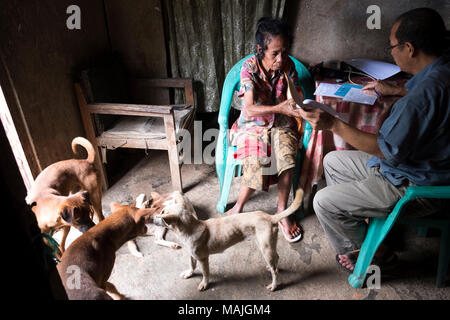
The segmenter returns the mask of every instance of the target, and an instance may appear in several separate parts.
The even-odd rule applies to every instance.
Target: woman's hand
[[[393,95],[405,96],[407,93],[406,89],[402,86],[397,86],[380,80],[376,80],[369,83],[364,87],[361,90],[368,94],[373,95],[377,95],[377,91],[380,96],[395,96]]]
[[[292,99],[288,99],[276,105],[276,112],[287,116],[294,117],[300,117],[300,109],[296,107],[296,102]]]

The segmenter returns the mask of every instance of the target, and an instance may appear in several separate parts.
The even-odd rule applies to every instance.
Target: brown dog
[[[99,222],[104,219],[101,204],[101,181],[97,170],[94,165],[95,155],[95,151],[92,145],[87,139],[80,137],[75,137],[72,142],[72,150],[76,154],[76,146],[81,144],[87,151],[88,155],[87,159],[73,159],[56,162],[45,169],[39,174],[34,183],[26,198],[27,204],[32,205],[32,211],[35,213],[38,225],[42,233],[52,233],[62,228],[63,232],[62,239],[60,244],[61,252],[64,252],[65,242],[71,226],[74,226],[82,232],[84,232],[93,226],[91,204]]]
[[[202,269],[203,278],[198,287],[199,291],[205,290],[209,282],[209,255],[222,252],[228,248],[250,237],[254,237],[272,275],[272,283],[266,287],[273,292],[277,286],[277,271],[278,255],[276,250],[278,226],[277,225],[280,220],[296,211],[301,205],[303,198],[303,190],[299,188],[296,192],[294,200],[288,209],[274,215],[261,211],[248,212],[219,218],[213,218],[205,220],[199,220],[192,205],[187,197],[176,191],[172,195],[171,201],[166,200],[164,209],[161,215],[153,217],[153,223],[167,228],[176,232],[190,250],[190,268],[182,273],[181,277],[185,279],[190,278],[193,274],[198,260]]]
[[[124,243],[140,235],[144,235],[147,231],[145,224],[149,222],[154,209],[139,209],[135,207],[120,205],[116,203],[111,203],[111,215],[87,231],[74,241],[68,248],[64,254],[61,261],[57,266],[58,271],[68,296],[69,300],[100,300],[121,297],[113,285],[107,282],[113,268],[116,254],[115,253]]]

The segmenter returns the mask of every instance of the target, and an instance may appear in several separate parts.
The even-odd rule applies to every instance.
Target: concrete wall
[[[450,26],[450,2],[446,0],[376,0],[286,0],[285,16],[292,27],[294,32],[294,43],[291,51],[293,55],[302,61],[308,63],[318,62],[326,60],[342,60],[350,58],[367,58],[380,60],[391,61],[391,57],[384,54],[383,48],[388,45],[390,30],[395,18],[402,13],[418,7],[430,7],[436,9],[446,21],[448,30]],[[365,12],[370,5],[378,5],[381,10],[381,30],[369,30],[365,24],[370,15]]]
[[[71,157],[70,142],[73,137],[84,133],[73,89],[73,82],[79,70],[107,51],[114,50],[122,54],[127,71],[131,74],[142,77],[166,77],[168,68],[161,5],[160,0],[135,0],[131,2],[120,0],[33,0],[27,1],[9,0],[0,2],[0,51],[3,63],[11,76],[10,80],[1,72],[0,83],[10,104],[20,108],[28,125],[30,140],[35,146],[36,162],[43,168],[53,162]],[[343,59],[355,57],[364,57],[389,61],[383,50],[388,41],[389,32],[394,18],[401,13],[416,7],[428,6],[436,9],[442,14],[450,29],[450,13],[449,2],[444,0],[401,0],[397,1],[379,0],[375,2],[371,0],[286,0],[285,15],[294,30],[295,36],[292,54],[301,60],[308,63],[331,59]],[[75,3],[81,7],[81,30],[68,30],[66,26],[66,7]],[[381,30],[367,30],[367,6],[377,4],[381,9]],[[160,100],[154,103],[166,103],[169,96],[165,93],[157,96]],[[34,154],[29,150],[24,150],[28,156]]]
[[[119,52],[122,55],[126,70],[133,76],[145,78],[167,78],[167,62],[164,29],[161,4],[160,0],[134,0],[131,2],[120,0],[109,0],[105,2],[108,27],[111,40],[112,50]],[[134,102],[157,104],[167,104],[169,100],[168,90],[154,89],[139,93]]]
[[[135,76],[146,77],[167,77],[166,56],[164,32],[160,0],[134,0],[131,2],[120,0],[107,0],[105,4],[107,16],[108,26],[110,33],[112,49],[119,52],[123,55],[125,64],[128,71]]]

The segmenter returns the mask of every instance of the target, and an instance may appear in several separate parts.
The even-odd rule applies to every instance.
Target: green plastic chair
[[[241,175],[242,168],[241,161],[232,157],[237,147],[229,145],[228,128],[228,120],[234,91],[240,91],[240,74],[243,63],[249,58],[253,56],[253,54],[244,58],[234,65],[228,73],[224,82],[218,119],[219,125],[219,134],[216,147],[215,164],[220,187],[220,193],[218,202],[216,208],[218,212],[223,213],[225,212],[233,177]],[[300,86],[304,93],[305,98],[314,99],[314,82],[311,75],[305,66],[296,59],[290,56],[294,63],[299,76],[299,83],[294,84]],[[312,127],[306,122],[302,146],[296,157],[296,166],[294,170],[293,187],[296,191],[301,171],[302,160],[312,133]]]
[[[374,218],[370,219],[368,230],[367,234],[362,246],[353,272],[348,278],[349,284],[355,288],[361,288],[364,284],[366,276],[367,270],[377,249],[393,226],[397,219],[401,223],[412,224],[421,229],[436,228],[441,230],[441,235],[439,257],[436,286],[440,288],[445,286],[445,277],[449,266],[450,250],[450,217],[445,219],[419,218],[398,218],[402,209],[407,202],[416,198],[441,198],[450,199],[450,186],[413,186],[407,188],[405,196],[399,200],[391,213],[385,218]]]

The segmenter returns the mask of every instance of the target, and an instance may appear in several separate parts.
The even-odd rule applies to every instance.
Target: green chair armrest
[[[450,198],[450,186],[412,186],[407,188],[406,193],[405,195],[411,198],[411,199],[418,198]]]

